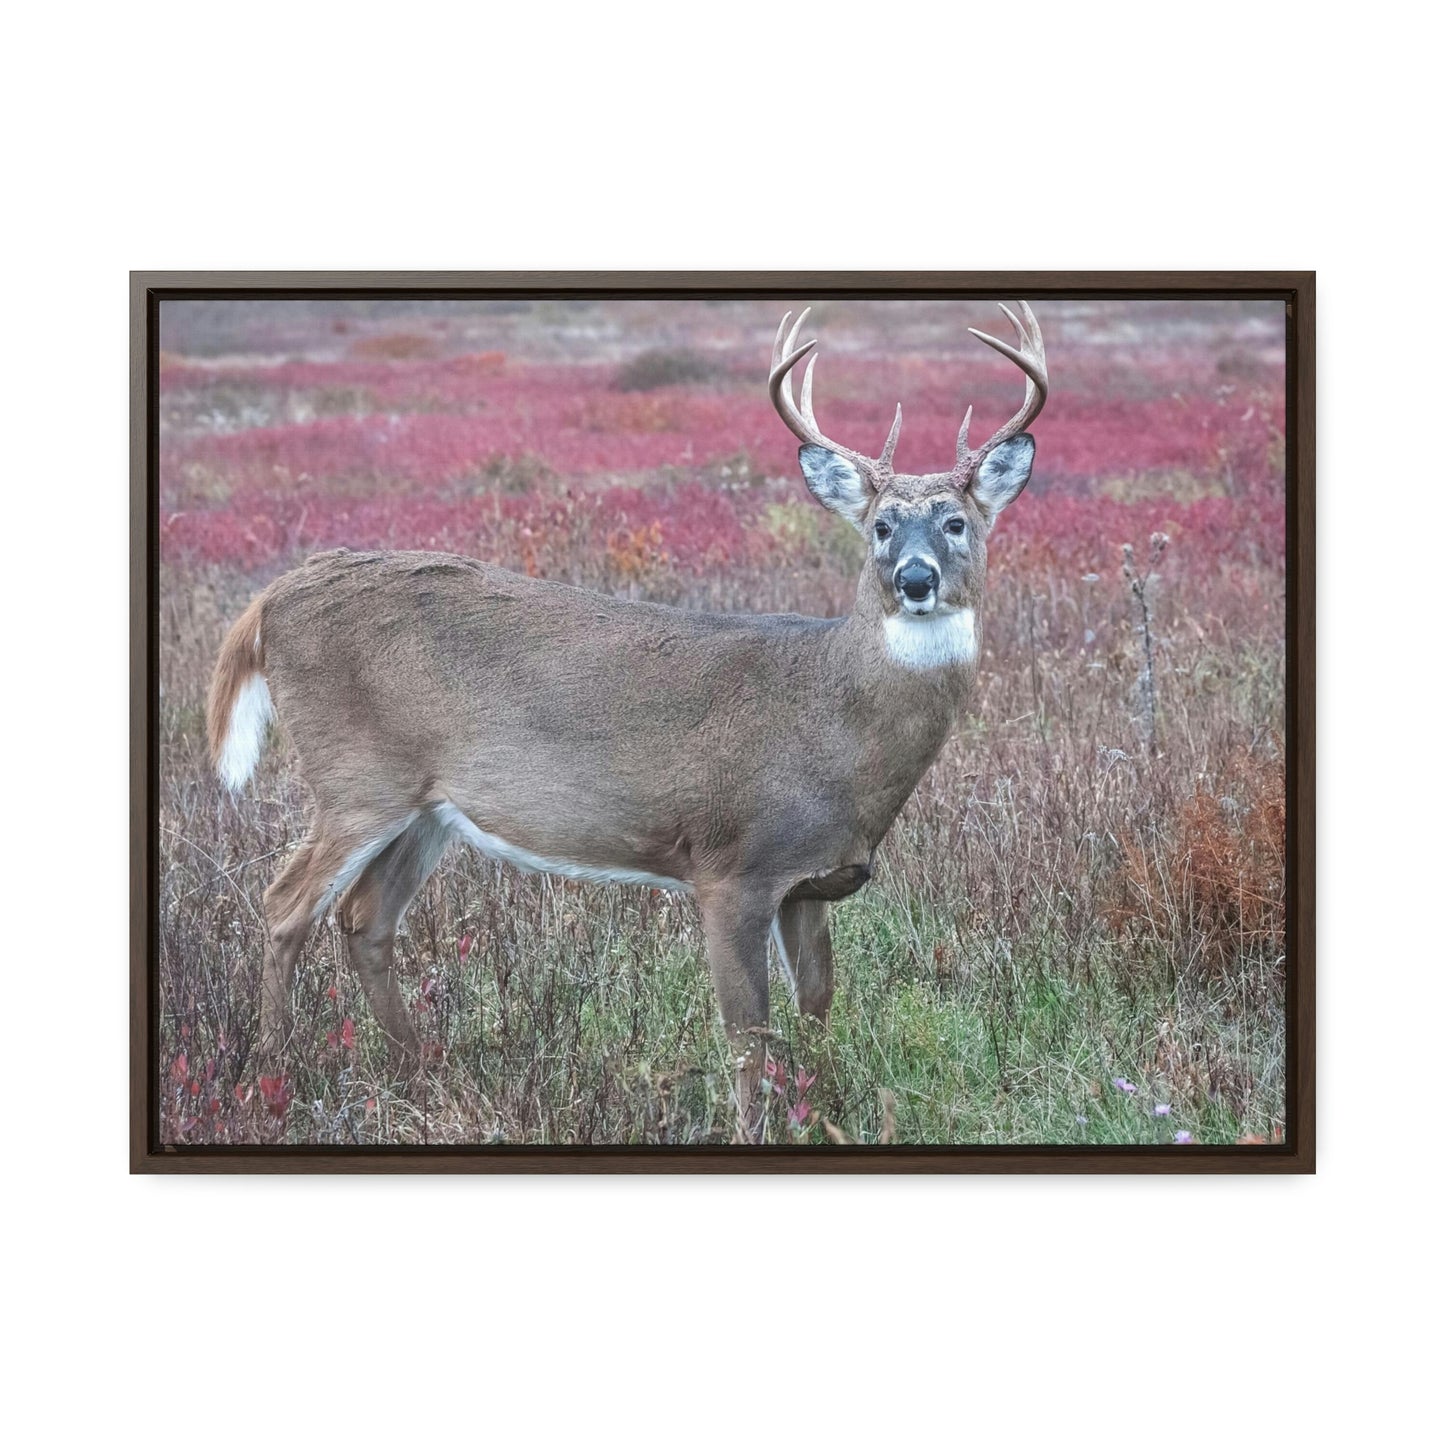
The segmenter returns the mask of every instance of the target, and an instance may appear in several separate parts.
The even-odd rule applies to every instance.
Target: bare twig
[[[1124,544],[1122,569],[1126,584],[1135,601],[1141,619],[1135,630],[1142,636],[1143,656],[1139,687],[1143,705],[1147,749],[1151,756],[1159,756],[1159,732],[1157,690],[1155,676],[1154,648],[1148,592],[1148,585],[1168,546],[1169,537],[1161,531],[1151,535],[1148,568],[1141,576],[1136,566],[1132,544]]]

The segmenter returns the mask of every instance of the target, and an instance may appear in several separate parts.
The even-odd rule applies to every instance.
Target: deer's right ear
[[[847,520],[860,531],[871,499],[870,487],[855,464],[839,454],[817,445],[804,445],[799,452],[799,461],[808,487],[817,500],[824,506]]]

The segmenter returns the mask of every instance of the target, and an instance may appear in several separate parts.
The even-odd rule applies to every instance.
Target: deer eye
[[[880,541],[888,539],[892,534],[892,528],[887,522],[879,521],[874,526],[875,535]]]
[[[966,529],[966,524],[964,519],[960,517],[952,517],[945,525],[945,531],[950,534],[956,536],[962,535]]]

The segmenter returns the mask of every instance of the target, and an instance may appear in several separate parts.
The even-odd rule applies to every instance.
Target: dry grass
[[[783,1071],[770,1095],[772,1139],[880,1138],[888,1098],[899,1142],[1169,1142],[1180,1128],[1201,1142],[1270,1135],[1283,1119],[1282,799],[1280,618],[1171,589],[1167,563],[1150,584],[1155,633],[1159,753],[1144,745],[1139,708],[1140,644],[1126,582],[1011,573],[1000,554],[990,586],[978,704],[893,829],[874,885],[833,911],[840,977],[834,1018],[826,1035],[801,1025],[776,989],[772,1051]],[[728,1075],[691,901],[523,875],[456,853],[417,898],[397,956],[432,1060],[426,1089],[416,1098],[386,1077],[385,1052],[328,924],[308,948],[297,987],[298,1037],[286,1082],[261,1096],[253,1057],[264,885],[304,832],[305,796],[285,744],[271,747],[246,798],[227,798],[205,766],[200,705],[215,648],[253,583],[215,569],[169,577],[163,616],[161,992],[164,1137],[174,1142],[706,1142],[730,1137]],[[692,605],[809,607],[821,569],[846,596],[849,569],[831,536],[784,571],[698,579],[671,573],[653,538],[609,540],[577,580],[636,590],[640,579]]]

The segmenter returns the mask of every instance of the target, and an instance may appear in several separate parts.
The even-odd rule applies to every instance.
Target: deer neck
[[[969,697],[976,672],[978,645],[977,606],[920,618],[900,618],[885,607],[871,578],[864,579],[853,611],[835,635],[837,644],[847,652],[839,664],[848,670],[853,704],[850,710],[879,792],[893,801],[884,809],[890,819],[930,766],[954,728]]]
[[[971,605],[943,609],[920,618],[887,609],[874,580],[866,574],[860,581],[855,606],[844,628],[850,648],[864,661],[864,676],[883,696],[927,706],[931,713],[946,713],[948,727],[967,698],[976,675],[979,646],[978,599],[971,599]]]
[[[830,652],[828,696],[819,699],[828,709],[832,725],[852,736],[851,759],[858,779],[856,828],[870,847],[876,847],[947,741],[969,696],[976,665],[976,634],[971,630],[973,619],[944,624],[955,631],[899,636],[874,588],[860,587],[857,604],[841,625],[824,634]]]

